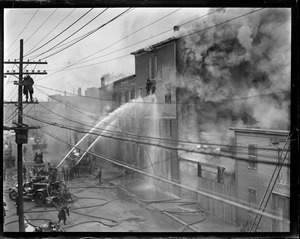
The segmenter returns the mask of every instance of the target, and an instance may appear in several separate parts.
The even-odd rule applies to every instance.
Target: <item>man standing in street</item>
[[[66,221],[67,217],[66,218],[67,214],[69,217],[69,210],[68,206],[63,206],[59,212],[58,215],[58,219],[59,219],[58,223],[59,225],[61,220],[65,221],[64,222],[64,225],[66,225]]]

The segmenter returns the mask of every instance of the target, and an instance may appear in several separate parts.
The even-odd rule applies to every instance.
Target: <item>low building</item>
[[[273,163],[277,163],[280,157],[285,156],[285,151],[282,150],[288,135],[288,131],[278,130],[271,130],[255,128],[230,128],[235,132],[236,148],[236,156],[239,158],[246,158],[250,161],[237,160],[236,176],[237,190],[237,196],[238,200],[251,208],[258,209],[270,181],[276,165],[265,163],[259,161],[265,161]],[[268,202],[265,211],[280,217],[282,220],[271,219],[263,216],[257,230],[269,232],[285,232],[289,231],[290,205],[290,170],[289,166],[282,166],[275,185]],[[254,212],[238,208],[237,221],[244,224],[248,223],[251,224],[255,216]],[[288,153],[284,163],[289,164],[290,159]]]
[[[135,75],[129,75],[131,76],[124,77],[113,82],[113,100],[115,104],[114,107],[115,108],[119,107],[124,104],[136,98],[135,89]]]

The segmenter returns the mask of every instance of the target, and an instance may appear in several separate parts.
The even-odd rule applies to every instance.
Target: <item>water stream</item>
[[[87,133],[80,139],[72,149],[68,152],[57,166],[58,167],[62,165],[63,163],[75,149],[79,147],[85,149],[83,153],[77,162],[78,164],[86,154],[95,146],[105,141],[107,137],[105,136],[111,136],[118,137],[119,134],[121,139],[125,133],[126,136],[126,133],[135,135],[137,140],[140,135],[146,136],[159,137],[159,127],[158,120],[159,116],[158,111],[155,95],[150,95],[144,98],[139,98],[132,101],[124,104],[111,113],[101,120]],[[152,174],[156,175],[155,171],[156,159],[156,147],[152,146],[148,147],[147,151],[144,157],[146,162],[146,171]],[[125,118],[129,119],[131,122],[135,119],[141,119],[139,124],[134,126],[135,129],[131,129],[131,132],[125,127],[119,127],[119,121]],[[144,119],[148,120],[150,116],[152,119],[148,125],[144,125]],[[109,153],[113,150],[118,150],[118,148],[110,149]],[[131,156],[131,160],[134,154],[132,151]],[[141,160],[138,156],[135,160]],[[141,127],[141,130],[134,130]],[[100,143],[100,139],[105,140]],[[114,158],[111,154],[111,158]],[[101,133],[98,132],[101,130]]]

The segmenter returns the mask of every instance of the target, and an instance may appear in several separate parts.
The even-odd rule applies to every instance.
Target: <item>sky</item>
[[[48,75],[32,75],[36,85],[76,94],[79,86],[82,90],[82,95],[88,87],[100,87],[100,77],[108,73],[111,81],[116,80],[135,73],[135,64],[134,57],[130,53],[174,36],[173,27],[198,18],[199,23],[206,18],[199,18],[207,13],[209,9],[205,8],[101,8],[46,8],[42,9],[34,8],[4,9],[4,61],[18,59],[20,54],[20,39],[23,39],[24,61],[47,61],[48,65],[24,65],[28,71],[37,70],[46,71]],[[17,86],[12,83],[17,79],[13,76],[7,76],[4,80],[4,101],[17,100]],[[40,101],[47,101],[49,95],[62,93],[56,91],[39,87],[39,90],[35,90],[34,96]],[[62,49],[94,30],[94,32],[82,40],[68,48]],[[12,64],[5,64],[4,71],[18,69]],[[124,12],[119,18],[113,19]]]

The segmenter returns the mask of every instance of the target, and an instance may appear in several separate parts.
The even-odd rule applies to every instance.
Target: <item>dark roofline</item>
[[[263,129],[259,128],[245,127],[230,127],[229,129],[234,131],[237,132],[254,133],[267,134],[271,134],[282,135],[287,136],[289,132],[290,131],[284,130],[277,130]]]
[[[110,82],[114,84],[124,80],[131,79],[129,78],[133,78],[137,75],[134,74],[133,75],[127,76],[116,80],[112,82]]]
[[[176,40],[176,38],[172,37],[170,38],[169,38],[160,42],[157,43],[149,46],[130,53],[130,54],[135,55],[139,54],[143,52],[147,52],[155,50],[164,45],[171,42]],[[144,49],[149,48],[151,49],[149,51]]]

